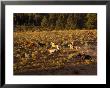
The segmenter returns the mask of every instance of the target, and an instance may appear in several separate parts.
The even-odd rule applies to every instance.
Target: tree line
[[[72,29],[84,29],[82,28],[89,29],[97,29],[97,14],[95,13],[14,13],[14,24],[15,28],[17,26],[32,26],[41,28],[43,30],[55,30],[53,29],[57,30]]]

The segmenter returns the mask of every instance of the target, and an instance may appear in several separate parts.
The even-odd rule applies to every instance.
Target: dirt
[[[19,73],[15,73],[14,75],[97,75],[97,65],[95,62],[94,64],[84,65],[75,65],[77,66],[70,64],[63,67],[57,68],[53,68],[46,70],[40,70],[32,71],[32,70],[25,72],[21,73],[23,72]]]

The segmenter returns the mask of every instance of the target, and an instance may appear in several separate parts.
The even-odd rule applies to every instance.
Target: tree
[[[57,30],[72,29],[80,29],[84,28],[91,29],[96,29],[97,27],[97,14],[93,13],[14,13],[14,17],[13,15],[14,21],[13,19],[14,23],[14,26],[23,26],[21,27],[25,26],[37,27],[36,30],[52,30],[56,29]],[[27,27],[23,27],[25,28]]]
[[[57,19],[55,14],[54,13],[50,13],[49,16],[49,27],[52,31],[55,27],[56,23],[56,19]]]
[[[74,29],[76,27],[76,23],[74,21],[72,13],[71,15],[70,13],[67,19],[66,28],[67,29]]]
[[[44,16],[42,20],[41,25],[43,29],[46,28],[48,28],[49,24],[48,26],[48,20],[46,16]]]
[[[40,14],[35,14],[34,19],[34,26],[41,26],[41,19],[42,21]]]
[[[59,14],[58,18],[56,22],[56,29],[60,30],[58,29],[64,29],[65,27],[64,15]]]
[[[74,16],[74,22],[75,28],[81,29],[84,28],[85,23],[84,25],[85,21],[85,13],[75,13]]]
[[[77,29],[78,28],[79,29],[84,28],[85,23],[84,25],[85,21],[85,15],[87,14],[81,13],[76,13],[72,14],[68,14],[67,22],[66,25],[66,29]]]
[[[85,24],[86,28],[91,29],[97,29],[97,14],[93,13],[89,13],[89,15],[88,13],[86,17],[87,19],[87,20]]]

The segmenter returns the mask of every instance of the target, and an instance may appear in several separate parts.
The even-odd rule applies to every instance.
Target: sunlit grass
[[[32,31],[22,32],[14,32],[14,66],[14,71],[15,73],[24,72],[31,70],[40,70],[57,69],[63,67],[64,67],[69,64],[70,65],[89,64],[90,64],[94,63],[89,60],[86,60],[82,62],[78,60],[74,61],[75,57],[76,56],[83,51],[85,52],[91,50],[89,46],[92,45],[90,46],[94,47],[96,43],[97,41],[97,34],[96,30],[80,30],[76,29],[78,30],[67,30],[61,31],[63,30],[55,31],[38,31],[30,32]],[[51,55],[47,52],[47,48],[45,47],[39,47],[37,44],[38,41],[45,43],[47,47],[50,42],[54,42],[56,44],[61,45],[63,41],[64,43],[65,41],[69,42],[76,41],[76,45],[81,47],[81,50],[77,51],[73,49],[74,50],[71,50],[67,48],[60,49],[60,52],[57,52]],[[91,45],[85,43],[88,41],[93,41],[91,42],[95,43],[95,44]],[[83,46],[87,48],[86,49],[84,48],[83,47]],[[96,51],[91,51],[94,52],[96,53]],[[92,56],[91,54],[90,56]]]

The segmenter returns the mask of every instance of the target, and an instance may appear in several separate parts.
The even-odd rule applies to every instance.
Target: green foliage
[[[73,29],[71,30],[78,29],[82,29],[86,28],[91,29],[96,29],[97,27],[97,14],[95,13],[14,13],[14,17],[13,15],[14,21],[14,26],[28,26],[28,27],[32,26],[33,27],[32,29],[28,29],[31,30],[31,32],[34,27],[36,27],[36,30],[54,30],[54,29],[58,30],[62,30],[66,29],[64,30]],[[27,29],[21,29],[17,30],[15,29],[13,30],[20,31],[24,31],[24,30],[28,31],[29,30]]]
[[[87,14],[87,20],[85,24],[86,26],[86,28],[91,29],[96,29],[97,27],[97,14],[91,13],[89,14]]]
[[[76,28],[76,23],[75,25],[74,19],[72,14],[70,14],[67,19],[66,29],[72,29]]]
[[[42,18],[41,26],[44,28],[48,28],[48,20],[46,16],[44,16],[43,20]]]
[[[62,15],[58,16],[58,20],[56,22],[56,29],[64,29],[64,17],[65,16]]]
[[[49,23],[50,29],[54,29],[55,27],[57,18],[56,18],[55,14],[49,14]]]

